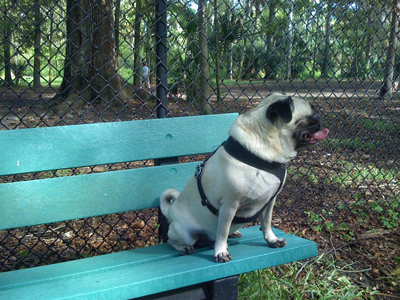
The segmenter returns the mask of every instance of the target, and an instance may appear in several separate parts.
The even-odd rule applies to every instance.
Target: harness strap
[[[273,174],[274,175],[279,178],[282,183],[284,179],[286,174],[286,165],[282,163],[268,161],[261,158],[251,152],[241,144],[237,140],[230,136],[227,141],[222,144],[224,148],[230,155],[236,159],[257,169],[263,170]]]
[[[232,223],[239,224],[252,222],[258,219],[260,214],[264,210],[271,200],[275,198],[280,191],[281,191],[286,173],[286,168],[285,164],[274,162],[270,162],[262,159],[250,152],[237,141],[233,137],[229,137],[227,141],[223,142],[222,145],[228,154],[242,162],[261,170],[268,171],[280,179],[280,185],[275,193],[259,212],[250,217],[243,217],[235,216],[232,221]],[[220,148],[218,147],[215,151],[204,160],[197,168],[195,175],[200,196],[202,200],[202,205],[207,207],[214,215],[218,216],[219,210],[212,205],[208,200],[206,196],[201,182],[201,178],[203,174],[204,167],[209,158]]]
[[[219,210],[214,207],[208,200],[206,196],[203,188],[201,182],[201,177],[198,177],[197,180],[198,189],[202,200],[202,205],[207,207],[215,216],[218,216],[219,212]]]

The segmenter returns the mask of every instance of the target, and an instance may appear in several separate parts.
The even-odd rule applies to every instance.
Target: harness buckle
[[[195,178],[200,179],[202,177],[203,173],[203,171],[205,163],[203,162],[197,166],[196,169],[194,176]]]

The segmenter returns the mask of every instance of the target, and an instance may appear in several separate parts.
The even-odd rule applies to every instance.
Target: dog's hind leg
[[[276,198],[276,197],[272,199],[265,209],[262,211],[261,220],[261,229],[264,235],[264,238],[270,247],[274,248],[283,247],[287,244],[285,239],[276,237],[271,228],[272,217],[272,213]]]
[[[195,253],[194,245],[197,239],[194,235],[189,232],[177,222],[171,222],[168,233],[168,242],[174,249],[178,250],[181,254],[181,255],[185,255]]]

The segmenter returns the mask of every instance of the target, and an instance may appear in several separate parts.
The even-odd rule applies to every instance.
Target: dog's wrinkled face
[[[291,136],[294,142],[294,147],[296,150],[316,143],[326,138],[329,133],[329,129],[322,129],[320,120],[314,106],[305,100],[297,97],[292,97],[281,94],[273,94],[269,97],[276,100],[270,104],[267,109],[267,118],[274,124],[279,118],[284,124],[283,128],[285,128],[293,134]]]
[[[297,154],[298,150],[307,146],[312,145],[326,138],[330,130],[321,128],[321,124],[315,109],[309,102],[301,98],[277,93],[273,93],[260,102],[256,108],[242,115],[238,121],[238,127],[231,130],[231,135],[244,143],[242,144],[248,145],[248,149],[265,159],[285,163],[294,158]],[[254,137],[248,140],[248,132]]]
[[[328,136],[329,130],[325,128],[321,130],[321,124],[317,116],[318,115],[311,115],[303,120],[298,122],[297,129],[293,134],[293,138],[296,142],[296,149],[298,149],[310,145],[315,144],[315,143],[324,139]]]

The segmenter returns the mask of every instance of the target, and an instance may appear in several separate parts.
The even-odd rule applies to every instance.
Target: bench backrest
[[[237,118],[237,114],[221,114],[216,115],[91,124],[0,131],[0,176],[31,173],[111,164],[200,154],[212,152],[227,138],[229,129],[233,122]],[[197,162],[178,164],[139,168],[82,175],[24,181],[0,184],[0,230],[89,217],[159,206],[159,197],[166,188],[182,189],[194,171]]]

